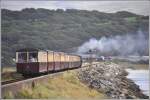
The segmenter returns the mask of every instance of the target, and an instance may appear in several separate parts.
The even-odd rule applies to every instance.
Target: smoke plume
[[[94,38],[92,38],[88,41],[83,44],[83,45],[78,48],[78,53],[83,54],[87,53],[90,50],[96,50],[97,53],[101,55],[124,55],[122,56],[129,55],[148,55],[149,51],[148,53],[148,36],[144,35],[142,31],[139,31],[135,34],[128,34],[119,36],[107,37],[103,37],[98,40]]]

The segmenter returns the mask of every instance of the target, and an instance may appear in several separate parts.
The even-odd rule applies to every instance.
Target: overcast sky
[[[57,8],[64,9],[74,9],[91,10],[97,10],[102,12],[106,12],[110,13],[118,11],[128,11],[142,15],[149,15],[150,7],[150,1],[146,0],[148,1],[141,0],[143,1],[44,1],[40,0],[36,1],[18,1],[9,1],[3,0],[1,3],[1,7],[4,8],[12,10],[20,10],[24,8],[38,8],[55,9],[59,9]]]

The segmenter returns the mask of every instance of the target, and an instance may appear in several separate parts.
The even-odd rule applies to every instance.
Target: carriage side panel
[[[56,71],[61,70],[61,57],[60,53],[54,52],[54,62],[55,66],[54,70]]]
[[[48,67],[48,71],[53,71],[54,69],[54,65],[55,67],[54,62],[54,52],[50,51],[52,52],[48,52],[48,63],[47,61]]]
[[[48,68],[47,61],[47,52],[41,51],[42,52],[38,52],[38,56],[39,68],[39,72],[47,72]]]

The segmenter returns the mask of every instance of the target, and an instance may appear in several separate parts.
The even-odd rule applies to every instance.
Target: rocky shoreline
[[[91,66],[86,68],[82,68],[82,69],[78,71],[78,76],[80,80],[81,81],[87,85],[91,88],[93,88],[97,90],[98,91],[105,93],[108,97],[116,99],[138,99],[136,98],[144,99],[148,99],[149,97],[144,94],[143,94],[138,85],[137,85],[131,80],[126,77],[128,74],[123,67],[120,66],[114,63],[110,63],[104,62],[106,63],[103,63]]]

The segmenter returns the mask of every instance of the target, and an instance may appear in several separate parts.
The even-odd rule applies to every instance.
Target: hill
[[[110,36],[128,34],[126,33],[134,34],[140,29],[142,30],[144,34],[148,36],[148,24],[149,17],[147,16],[138,15],[128,12],[124,11],[115,13],[106,13],[95,11],[79,10],[73,9],[61,10],[63,9],[51,10],[39,8],[40,9],[28,8],[27,8],[20,11],[13,11],[5,9],[2,9],[2,25],[1,29],[2,33],[2,66],[12,66],[14,63],[13,59],[15,56],[15,50],[28,47],[28,48],[32,47],[33,48],[46,49],[58,51],[65,51],[65,52],[71,49],[72,48],[80,46],[80,45],[86,41],[91,38],[97,38],[97,39],[103,36],[109,37]]]

